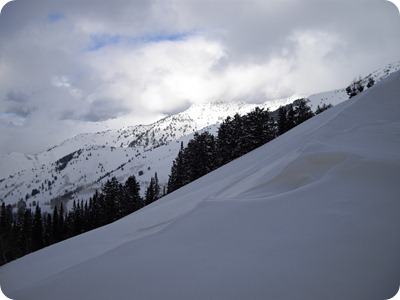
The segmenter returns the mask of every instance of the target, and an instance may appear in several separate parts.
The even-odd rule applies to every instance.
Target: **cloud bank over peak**
[[[103,129],[107,126],[121,126],[153,121],[164,114],[174,112],[192,103],[218,99],[257,102],[299,94],[307,94],[342,87],[359,74],[366,74],[391,62],[400,60],[400,17],[392,3],[385,1],[320,1],[298,0],[274,1],[185,1],[181,0],[157,1],[90,0],[82,2],[57,0],[36,2],[17,0],[6,4],[0,17],[0,128],[3,133],[0,142],[2,151],[36,152],[79,132]]]

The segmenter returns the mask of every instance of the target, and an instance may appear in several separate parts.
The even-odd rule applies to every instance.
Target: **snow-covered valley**
[[[396,72],[359,95],[332,108],[300,125],[265,145],[195,181],[130,215],[111,224],[43,249],[0,267],[0,284],[5,294],[14,300],[81,299],[344,299],[380,300],[392,298],[398,292],[400,281],[400,188],[399,184],[400,164],[400,72]],[[126,148],[117,149],[124,155]],[[147,153],[154,153],[159,147]]]

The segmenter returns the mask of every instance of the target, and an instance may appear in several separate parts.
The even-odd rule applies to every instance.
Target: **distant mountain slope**
[[[72,207],[71,199],[87,199],[108,179],[115,175],[121,182],[125,180],[131,175],[135,175],[142,187],[142,193],[156,171],[162,185],[167,182],[172,162],[178,153],[181,141],[185,143],[199,130],[208,130],[213,133],[217,133],[218,125],[228,116],[232,116],[236,113],[245,114],[252,110],[257,106],[268,108],[272,111],[292,102],[299,97],[291,98],[274,100],[259,104],[252,104],[241,102],[230,102],[216,101],[207,103],[197,104],[178,114],[166,117],[152,124],[125,127],[118,130],[110,130],[102,132],[80,134],[37,155],[26,155],[18,153],[12,153],[0,159],[0,199],[9,204],[16,204],[20,199],[27,200],[28,207],[39,201],[45,210],[51,210],[50,199],[67,203],[68,207]],[[341,89],[308,96],[311,105],[314,110],[320,105],[331,103],[335,105],[348,99],[345,89]],[[378,82],[400,68],[400,62],[385,67],[365,77],[365,82],[371,77]]]
[[[306,299],[382,300],[392,298],[398,290],[400,281],[400,207],[398,182],[400,171],[400,71],[363,93],[309,120],[267,144],[197,180],[117,222],[33,253],[0,268],[0,285],[7,296],[17,300],[90,299]]]

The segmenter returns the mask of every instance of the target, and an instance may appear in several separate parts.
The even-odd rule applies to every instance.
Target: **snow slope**
[[[322,299],[380,300],[392,298],[398,290],[400,282],[400,98],[400,71],[361,94],[307,121],[284,135],[117,222],[33,253],[0,268],[0,284],[4,293],[14,300],[113,299]]]

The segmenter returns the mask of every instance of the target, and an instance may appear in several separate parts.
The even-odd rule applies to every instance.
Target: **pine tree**
[[[38,203],[37,203],[33,220],[32,235],[32,251],[35,251],[40,249],[44,247],[43,225],[42,215],[41,210]]]
[[[61,235],[60,226],[59,213],[57,205],[55,205],[53,210],[52,219],[52,243],[55,243],[61,241]]]
[[[185,172],[186,172],[185,167],[186,164],[185,159],[184,151],[183,142],[181,142],[181,146],[177,156],[173,162],[171,169],[167,186],[168,193],[170,193],[177,189],[178,189],[188,183]]]
[[[373,77],[369,77],[368,79],[367,88],[368,88],[372,87],[375,83],[375,79],[374,81]]]
[[[44,231],[44,246],[49,246],[53,242],[52,239],[52,217],[50,213],[47,213],[45,218]]]
[[[261,146],[270,141],[276,137],[276,133],[274,121],[270,116],[269,109],[265,110],[258,107],[243,117],[244,121],[244,129],[241,137],[245,140],[244,144],[245,146],[243,150],[242,149],[243,154],[247,153]]]
[[[153,177],[152,176],[149,184],[146,190],[145,195],[145,203],[146,205],[150,204],[156,200],[155,197],[155,182]]]
[[[294,109],[292,104],[291,104],[287,106],[287,110],[286,127],[286,131],[287,131],[295,127],[296,125],[296,118]]]
[[[244,118],[239,115],[240,114],[235,114],[233,118],[231,124],[230,122],[231,130],[230,128],[231,136],[230,135],[231,140],[230,144],[232,147],[227,151],[230,151],[229,160],[230,161],[239,157],[245,154],[246,144],[244,136]]]
[[[215,169],[218,165],[216,157],[216,145],[214,136],[207,131],[200,134],[195,132],[193,139],[189,141],[185,149],[181,143],[181,148],[176,159],[174,160],[168,182],[168,193],[169,193],[193,181]],[[153,182],[150,182],[150,187],[155,184],[153,177]],[[158,192],[160,189],[158,186]],[[148,192],[152,194],[152,191]]]
[[[75,199],[73,203],[73,208],[71,214],[70,212],[72,224],[73,225],[72,232],[73,235],[77,235],[83,232],[82,224],[83,222],[83,217],[80,202],[76,203]]]
[[[0,216],[0,265],[2,265],[8,262],[7,256],[6,254],[8,250],[7,248],[6,237],[8,233],[8,231],[6,228],[6,212],[5,203],[3,202],[1,207]]]
[[[6,213],[6,209],[5,202],[2,202],[0,213],[0,233],[6,229],[7,225]]]
[[[216,143],[217,153],[217,166],[221,166],[231,161],[232,159],[232,150],[237,144],[233,141],[233,137],[232,118],[228,116],[220,125],[218,131]]]
[[[364,86],[363,86],[361,77],[358,78],[360,79],[354,79],[350,85],[346,88],[346,91],[349,96],[349,98],[351,98],[362,92],[364,90]]]
[[[188,182],[191,182],[195,180],[208,173],[216,168],[216,146],[214,136],[206,131],[200,134],[195,133],[193,139],[189,141],[187,147],[184,151],[186,164],[185,167]]]
[[[14,259],[14,255],[13,251],[15,246],[14,241],[15,239],[12,228],[13,220],[13,216],[11,204],[6,206],[4,202],[2,202],[0,214],[0,265],[2,265],[13,259]]]
[[[246,148],[246,140],[244,136],[245,132],[244,126],[245,126],[244,121],[245,119],[238,114],[235,114],[233,118],[227,117],[224,122],[220,125],[217,136],[216,143],[216,154],[217,152],[216,165],[221,166],[239,157],[245,153],[244,149]]]
[[[101,201],[101,196],[98,191],[97,189],[94,194],[89,200],[89,213],[88,217],[89,219],[88,224],[89,222],[89,228],[92,229],[99,227],[101,224],[100,219],[101,221],[101,207],[100,203],[102,200]]]
[[[126,214],[129,214],[143,207],[144,205],[142,200],[140,196],[140,186],[135,177],[133,175],[129,177],[125,183],[124,188],[124,210]]]
[[[316,111],[315,110],[315,115],[319,114],[328,109],[333,107],[333,105],[332,104],[328,104],[328,105],[324,103],[321,107],[318,104]]]
[[[90,230],[89,221],[89,206],[87,200],[83,205],[83,201],[81,201],[81,209],[83,206],[82,212],[81,210],[82,221],[83,219],[82,226],[82,231],[85,232],[89,230]]]
[[[154,179],[154,196],[156,200],[160,198],[161,197],[160,186],[158,178],[157,172],[155,172]]]
[[[307,99],[300,99],[296,101],[296,104],[294,112],[295,116],[295,124],[296,126],[300,124],[314,116],[314,115],[311,109],[308,105],[309,100]]]
[[[118,217],[120,206],[120,196],[122,192],[120,189],[120,185],[116,177],[112,177],[111,180],[107,181],[102,190],[102,195],[103,193],[104,199],[103,204],[101,208],[101,215],[104,220],[104,224],[108,224],[118,219]]]
[[[280,108],[279,106],[278,116],[278,120],[277,124],[278,128],[278,135],[281,135],[287,131],[287,111],[285,106],[281,106]]]
[[[59,216],[59,224],[60,240],[64,240],[66,238],[65,223],[65,213],[63,204],[61,201],[60,205]]]
[[[30,209],[26,209],[24,215],[22,223],[22,225],[20,228],[19,245],[21,253],[21,256],[25,255],[31,252],[32,242],[31,238],[32,226],[32,214]]]

